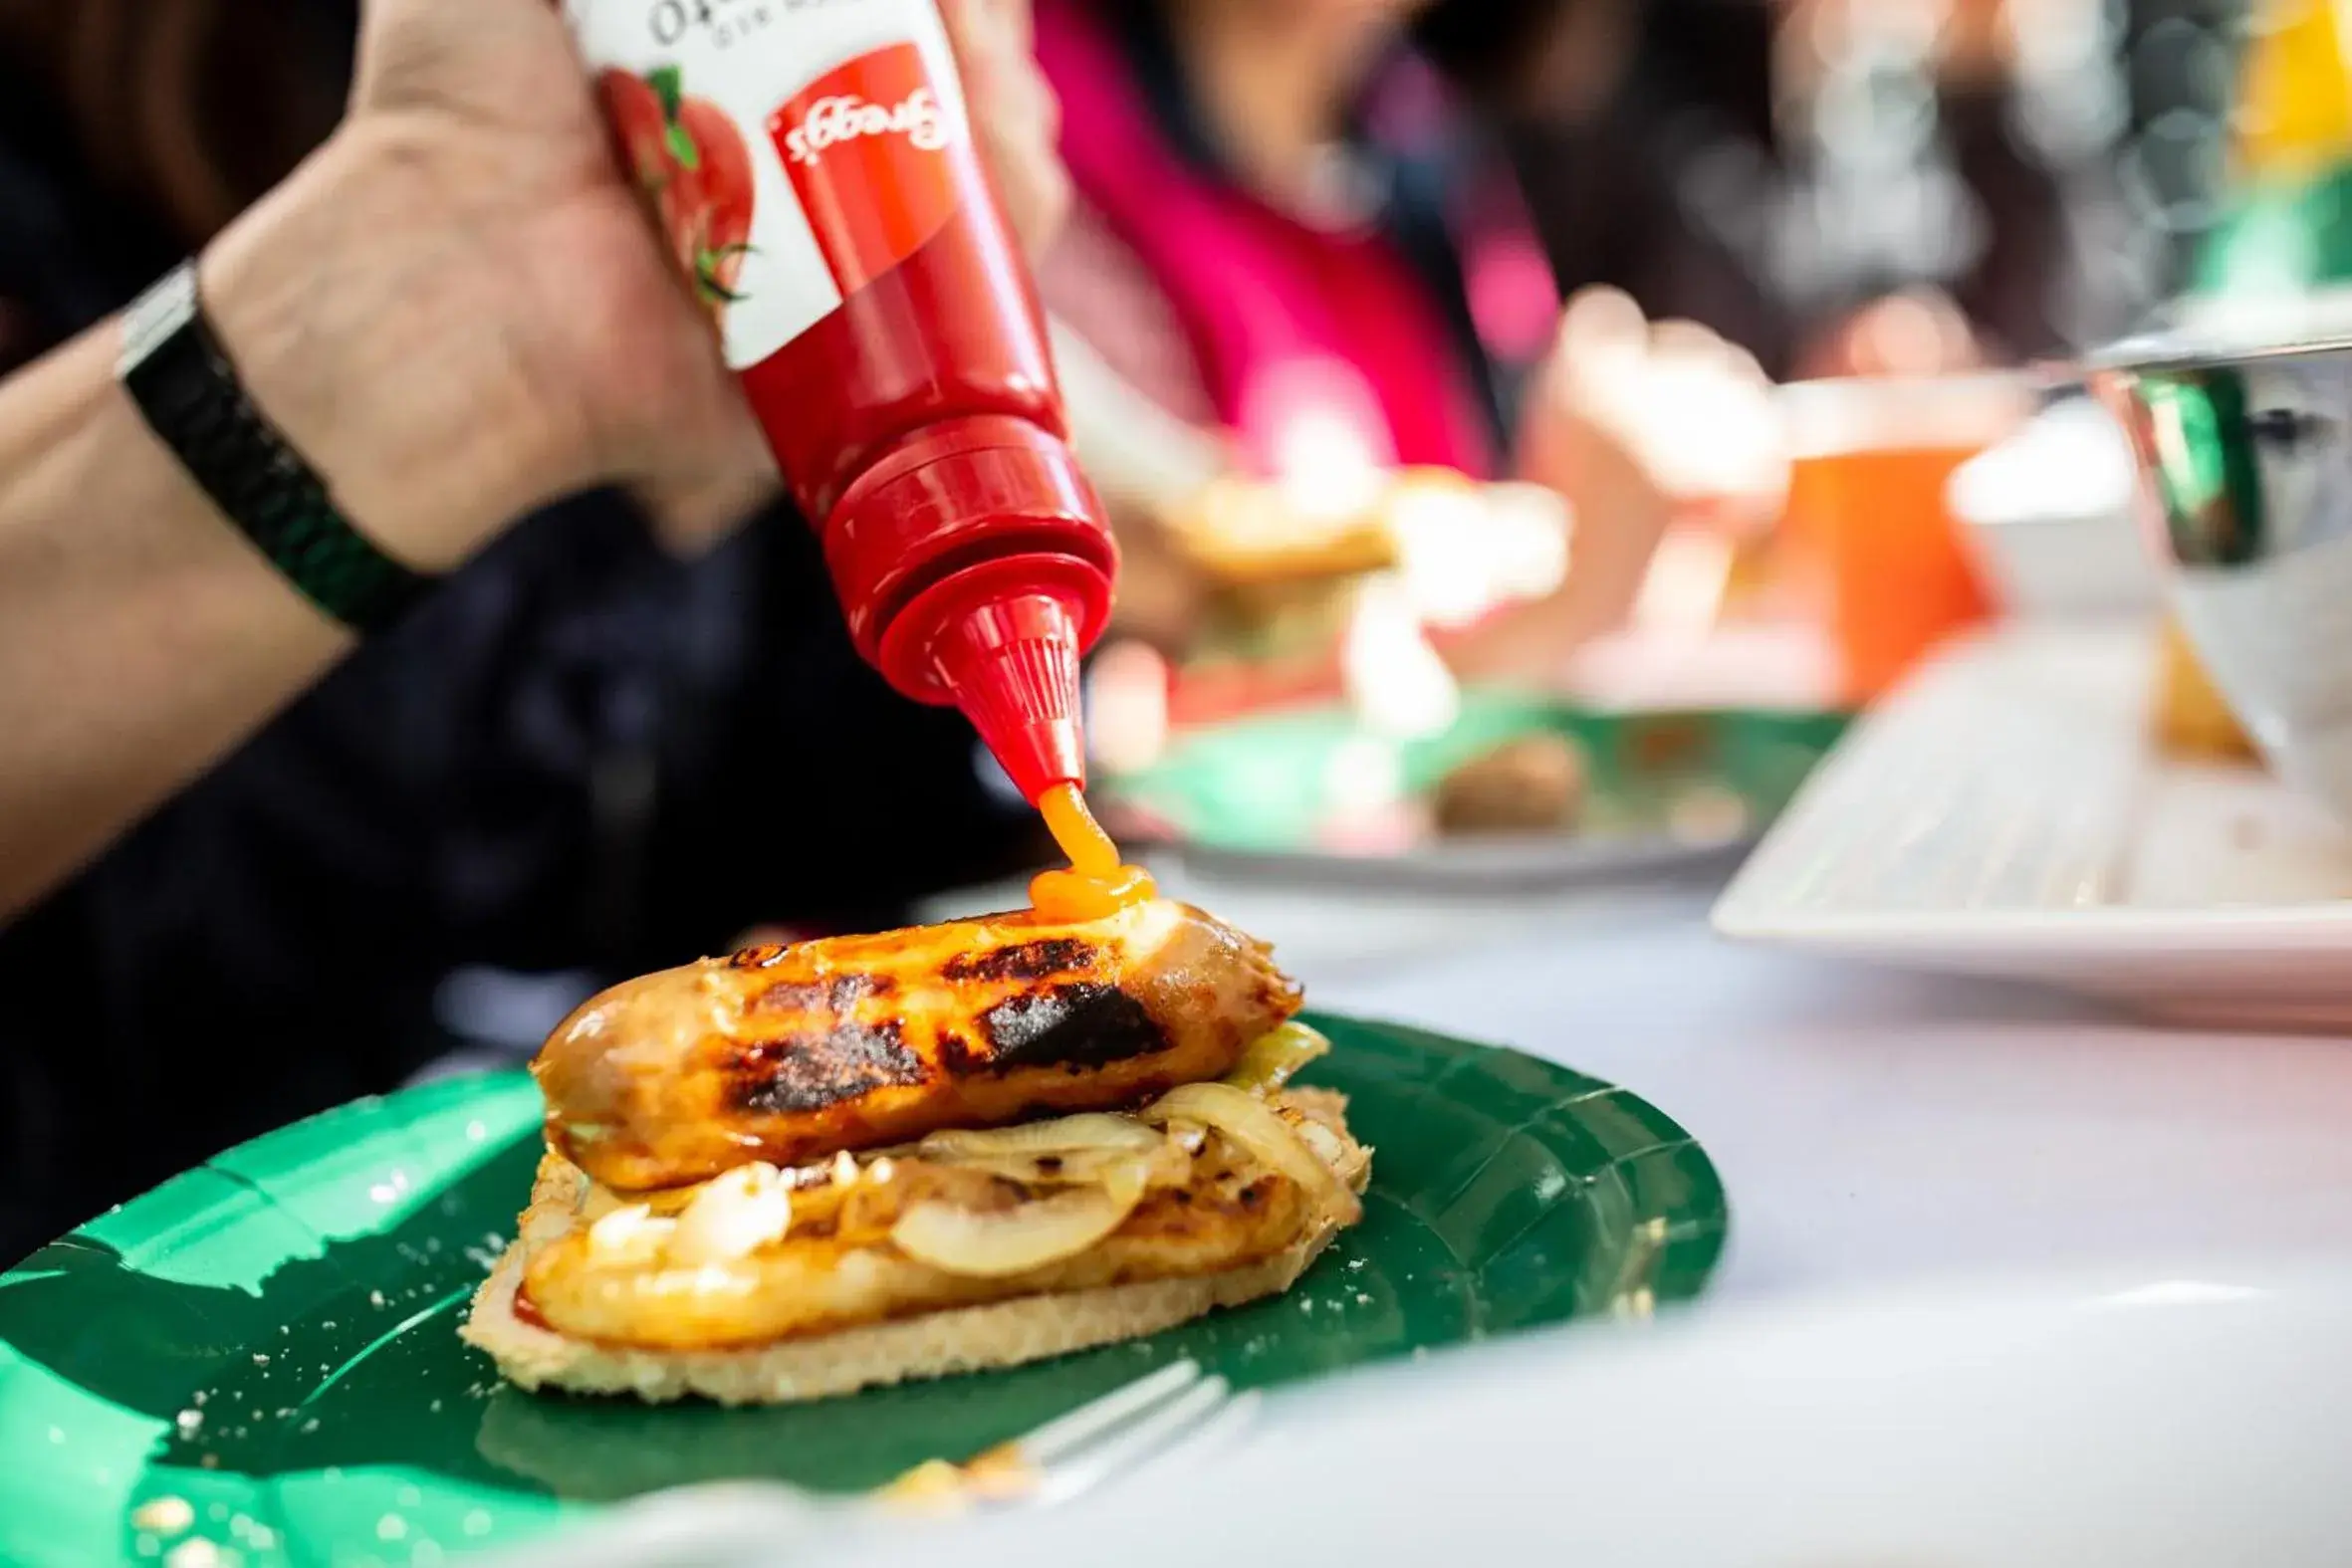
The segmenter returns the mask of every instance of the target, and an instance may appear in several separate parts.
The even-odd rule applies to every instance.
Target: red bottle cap
[[[1078,662],[1107,622],[1117,555],[1098,503],[1061,439],[1026,420],[995,416],[942,422],[914,432],[850,486],[823,533],[828,563],[858,651],[907,697],[961,709],[1025,796],[1033,801],[1054,784],[1084,782]]]

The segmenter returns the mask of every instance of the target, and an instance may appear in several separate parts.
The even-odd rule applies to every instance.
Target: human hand
[[[1702,327],[1684,322],[1649,323],[1631,299],[1612,290],[1587,290],[1569,302],[1552,357],[1532,387],[1522,431],[1522,475],[1565,495],[1575,512],[1573,559],[1565,582],[1540,613],[1552,623],[1544,640],[1566,645],[1611,626],[1630,609],[1658,543],[1670,526],[1690,523],[1740,535],[1768,525],[1779,515],[1788,483],[1788,453],[1770,384],[1753,357]]]
[[[1526,477],[1552,485],[1580,507],[1618,505],[1672,519],[1694,517],[1738,528],[1774,516],[1786,490],[1787,458],[1769,383],[1753,355],[1700,325],[1679,321],[1649,323],[1631,299],[1611,289],[1590,289],[1577,294],[1564,312],[1555,347],[1533,389],[1522,431],[1522,469]]]
[[[202,273],[209,308],[258,402],[324,473],[346,510],[387,549],[422,568],[454,565],[522,513],[568,492],[609,483],[637,491],[679,548],[705,543],[732,526],[775,488],[775,467],[711,335],[617,165],[559,9],[545,0],[367,0],[351,112],[326,147],[212,247]],[[979,138],[1014,227],[1033,245],[1051,233],[1065,202],[1052,95],[1029,57],[1029,0],[942,0]]]

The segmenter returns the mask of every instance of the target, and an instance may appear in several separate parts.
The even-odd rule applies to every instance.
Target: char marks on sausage
[[[863,1097],[879,1088],[917,1085],[925,1079],[922,1061],[903,1043],[901,1026],[894,1021],[870,1025],[844,1020],[820,1033],[790,1035],[749,1045],[742,1051],[735,1104],[747,1112],[775,1114],[818,1111]]]
[[[1170,1044],[1168,1033],[1139,1003],[1114,987],[1072,982],[1009,999],[981,1015],[980,1027],[992,1050],[987,1069],[1001,1074],[1026,1066],[1098,1066],[1166,1050]]]
[[[1026,942],[979,953],[965,954],[950,960],[941,971],[942,978],[952,982],[1030,981],[1041,980],[1089,967],[1095,955],[1092,946],[1080,940],[1059,938]]]

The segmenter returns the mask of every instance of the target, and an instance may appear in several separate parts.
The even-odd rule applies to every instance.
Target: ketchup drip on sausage
[[[1114,843],[1095,820],[1076,784],[1063,784],[1045,790],[1037,802],[1049,828],[1071,864],[1067,870],[1049,870],[1034,878],[1030,889],[1032,904],[1041,915],[1053,920],[1077,921],[1097,919],[1156,896],[1156,884],[1144,869],[1124,864]]]

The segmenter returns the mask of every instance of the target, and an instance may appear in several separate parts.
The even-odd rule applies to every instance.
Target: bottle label
[[[953,217],[959,200],[959,165],[974,157],[957,73],[933,0],[565,0],[566,12],[627,169],[641,187],[684,275],[720,330],[729,366],[741,371],[762,362],[922,246]]]
[[[846,63],[798,94],[770,118],[769,129],[842,296],[854,293],[910,256],[943,227],[956,210],[957,184],[949,149],[962,128],[951,123],[918,47],[910,43],[884,47]]]

